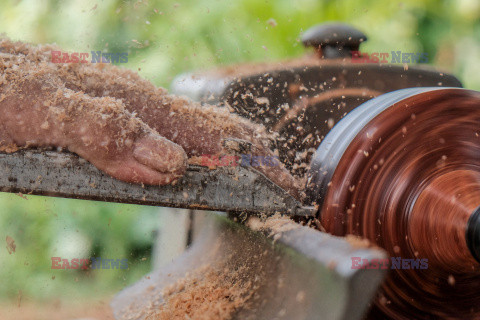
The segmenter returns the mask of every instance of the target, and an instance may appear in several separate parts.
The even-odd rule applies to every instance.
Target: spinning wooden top
[[[409,259],[428,259],[428,270],[393,270],[383,287],[373,314],[382,319],[387,315],[396,319],[410,318],[423,319],[458,317],[465,319],[480,317],[480,296],[477,291],[480,281],[480,157],[480,93],[461,89],[422,88],[396,91],[369,101],[350,113],[330,132],[315,154],[309,175],[307,189],[309,196],[321,209],[320,218],[327,231],[336,235],[352,234],[364,237],[386,250],[391,256]]]

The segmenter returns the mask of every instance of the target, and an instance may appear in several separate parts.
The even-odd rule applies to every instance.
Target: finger
[[[139,162],[158,171],[166,173],[174,173],[183,174],[186,163],[186,156],[181,147],[164,138],[154,134],[149,134],[137,140],[134,145],[133,154],[134,158]]]
[[[90,81],[80,83],[72,78],[68,83],[80,87],[88,93],[100,96],[108,94],[122,100],[130,111],[135,112],[150,126],[169,139],[181,145],[189,156],[199,156],[205,154],[216,155],[225,153],[222,142],[224,138],[231,137],[240,138],[252,142],[255,146],[254,155],[265,157],[275,155],[269,148],[269,141],[263,127],[254,124],[244,119],[230,113],[226,110],[211,106],[203,106],[188,100],[169,95],[162,89],[158,89],[146,80],[140,79],[138,75],[132,72],[115,68],[109,68],[109,72],[100,72],[98,68],[85,66],[78,66],[79,70],[75,71],[80,79],[90,79]],[[298,198],[299,187],[297,181],[280,162],[277,166],[256,168],[270,179],[293,195]]]
[[[180,146],[166,139],[130,113],[119,100],[107,97],[98,98],[67,89],[48,63],[31,62],[21,57],[3,54],[0,58],[0,68],[5,81],[0,87],[0,119],[2,123],[1,137],[5,144],[14,144],[20,147],[33,146],[56,146],[65,147],[88,160],[100,169],[119,179],[130,182],[142,182],[148,184],[164,184],[172,182],[184,173],[186,166],[186,154]]]

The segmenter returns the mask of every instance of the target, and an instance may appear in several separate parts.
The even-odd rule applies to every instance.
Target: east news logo
[[[111,63],[128,63],[128,52],[116,53],[110,53],[99,51],[91,51],[91,59],[92,60],[88,61],[90,54],[86,52],[78,53],[80,52],[75,52],[71,53],[59,51],[51,51],[51,62],[54,63]]]
[[[90,268],[91,269],[128,269],[128,259],[117,259],[91,258],[85,258],[63,259],[60,257],[51,257],[52,264],[51,269],[81,269],[85,270]]]
[[[391,257],[391,259],[363,259],[360,257],[352,257],[352,269],[399,269],[406,270],[410,269],[423,270],[428,269],[428,259],[409,259],[398,257]]]
[[[428,63],[428,53],[424,52],[411,52],[391,51],[391,54],[387,52],[380,52],[366,53],[358,51],[352,51],[352,63],[384,63],[399,64],[422,63]]]

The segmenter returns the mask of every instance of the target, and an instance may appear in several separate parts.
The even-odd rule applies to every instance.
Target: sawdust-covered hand
[[[254,146],[254,154],[265,156],[272,155],[264,129],[217,107],[206,107],[185,99],[169,95],[163,88],[157,88],[148,81],[141,78],[135,72],[104,64],[60,64],[51,62],[51,51],[59,48],[52,46],[32,46],[2,38],[0,45],[0,117],[2,125],[0,129],[0,148],[4,151],[12,151],[22,147],[63,147],[78,154],[112,176],[125,181],[159,185],[171,183],[185,172],[188,157],[200,156],[205,154],[218,155],[225,153],[224,138],[237,138],[251,142]],[[294,179],[283,166],[258,168],[267,176],[293,194],[298,190]]]

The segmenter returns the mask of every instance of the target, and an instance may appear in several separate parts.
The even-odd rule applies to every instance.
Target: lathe
[[[330,23],[313,27],[303,34],[302,40],[306,47],[313,47],[314,53],[295,59],[264,64],[239,65],[201,73],[181,75],[172,83],[173,93],[187,96],[206,104],[214,104],[261,124],[277,136],[275,145],[280,159],[304,186],[302,197],[295,197],[279,187],[249,164],[211,168],[196,164],[189,165],[186,175],[174,185],[160,187],[133,185],[116,180],[104,174],[74,154],[28,150],[10,154],[0,154],[0,185],[2,191],[216,211],[226,213],[214,215],[186,253],[167,267],[155,271],[135,285],[118,294],[112,303],[116,319],[155,319],[155,312],[162,309],[166,300],[166,290],[200,266],[226,260],[231,272],[241,270],[241,283],[252,282],[256,291],[230,317],[238,319],[480,319],[480,296],[476,288],[480,283],[480,93],[464,89],[455,77],[426,66],[352,62],[352,55],[367,38],[362,32],[344,24]],[[354,268],[353,261],[384,261],[390,257],[406,261],[428,261],[428,268],[373,268]],[[255,220],[255,216],[273,216],[279,213],[287,215],[295,222],[282,229]],[[368,239],[370,245],[355,243],[350,235]],[[248,143],[238,140],[243,150],[248,150]],[[241,160],[239,150],[231,150]]]

